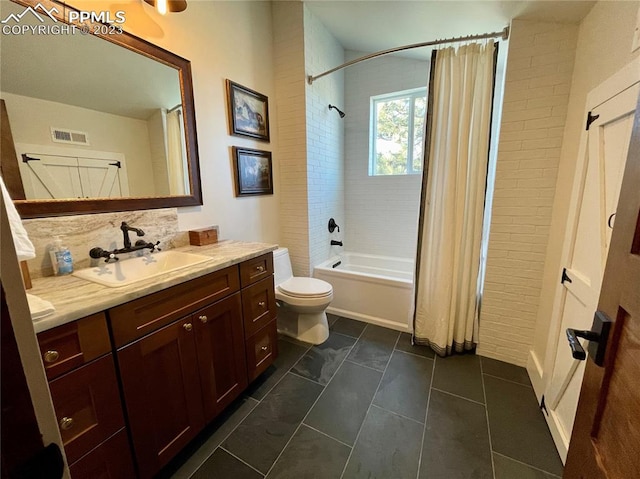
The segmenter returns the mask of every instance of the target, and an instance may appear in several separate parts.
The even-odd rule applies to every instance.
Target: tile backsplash
[[[142,229],[145,233],[144,240],[152,242],[160,241],[160,249],[169,249],[190,244],[187,233],[178,231],[177,209],[173,208],[83,215],[31,219],[22,221],[36,251],[36,258],[28,261],[29,271],[32,278],[36,278],[53,275],[49,252],[55,236],[61,236],[64,245],[70,249],[74,264],[74,269],[83,269],[104,260],[94,260],[89,257],[89,250],[95,246],[110,250],[123,247],[123,236],[119,225],[124,221],[134,227]],[[139,238],[133,233],[129,233],[133,243]],[[127,256],[121,255],[122,260]]]

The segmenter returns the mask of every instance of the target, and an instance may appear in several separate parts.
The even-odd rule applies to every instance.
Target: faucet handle
[[[105,258],[105,262],[109,262],[111,260],[118,261],[119,259],[114,252],[110,252],[103,249],[99,247],[96,247],[91,249],[89,253],[90,257],[94,259]]]

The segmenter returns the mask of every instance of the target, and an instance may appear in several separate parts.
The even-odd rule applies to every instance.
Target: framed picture
[[[235,166],[236,186],[236,196],[260,195],[273,194],[272,161],[272,157],[270,152],[245,148],[233,147],[233,153]]]
[[[235,135],[245,136],[269,142],[268,97],[229,80],[227,80],[227,88],[231,133]]]

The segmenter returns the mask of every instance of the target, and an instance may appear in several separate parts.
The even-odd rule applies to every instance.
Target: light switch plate
[[[632,50],[630,51],[634,52],[640,48],[640,9],[639,7],[636,19],[636,23],[634,31],[632,45]]]

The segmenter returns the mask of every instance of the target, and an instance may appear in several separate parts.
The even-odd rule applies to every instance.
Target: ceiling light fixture
[[[144,2],[156,8],[160,14],[164,15],[168,12],[174,13],[183,11],[187,8],[187,4],[186,0],[144,0]]]

